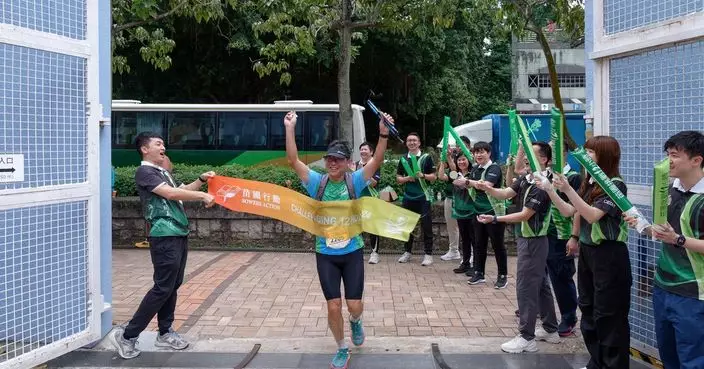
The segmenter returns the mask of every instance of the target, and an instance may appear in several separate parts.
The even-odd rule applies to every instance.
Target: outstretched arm
[[[383,117],[379,122],[379,139],[375,150],[374,155],[370,161],[363,167],[363,174],[366,181],[370,180],[375,174],[382,164],[384,159],[384,156],[387,146],[389,130],[388,127],[384,124]],[[393,119],[390,115],[383,113],[387,120],[393,123]]]
[[[286,143],[286,154],[289,163],[295,171],[302,182],[307,184],[308,180],[308,176],[309,168],[299,159],[297,149],[295,138],[295,128],[297,116],[294,112],[288,112],[284,119]]]

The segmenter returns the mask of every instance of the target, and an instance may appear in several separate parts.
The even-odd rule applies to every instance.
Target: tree
[[[169,68],[172,63],[170,55],[175,46],[175,42],[165,35],[165,28],[169,29],[174,17],[189,17],[201,22],[222,18],[225,4],[218,0],[112,0],[112,48],[113,58],[112,67],[113,71],[122,74],[130,71],[130,66],[125,56],[120,53],[134,45],[140,45],[139,51],[142,60],[163,71]]]
[[[256,7],[262,15],[262,21],[254,25],[255,32],[266,44],[260,51],[261,59],[254,63],[254,68],[261,76],[278,73],[282,84],[291,84],[292,76],[289,70],[290,60],[295,59],[302,63],[316,55],[317,45],[336,45],[335,57],[337,64],[337,92],[340,109],[341,137],[349,140],[352,136],[352,124],[350,67],[353,59],[358,53],[358,45],[353,45],[353,40],[362,42],[365,36],[361,31],[366,29],[381,28],[396,34],[404,34],[419,24],[423,24],[429,27],[447,27],[451,25],[457,0],[422,1],[392,0],[381,1],[373,0],[318,0],[246,1],[230,0],[231,7]]]
[[[562,27],[566,31],[570,44],[574,47],[584,42],[584,0],[511,0],[503,2],[501,15],[507,22],[516,37],[520,37],[528,31],[534,33],[542,49],[546,59],[549,72],[553,97],[556,106],[561,112],[564,126],[565,140],[570,150],[577,147],[567,128],[564,109],[562,102],[556,65],[551,50],[550,45],[544,30],[551,22]]]
[[[510,36],[504,26],[493,21],[497,10],[490,1],[460,0],[453,16],[453,25],[448,28],[427,27],[419,25],[401,37],[391,32],[376,29],[369,32],[368,39],[362,47],[353,69],[354,76],[353,89],[364,91],[365,86],[383,94],[383,99],[378,100],[380,107],[389,107],[391,112],[404,122],[404,131],[418,131],[429,145],[442,137],[443,125],[443,116],[450,116],[455,124],[476,120],[487,114],[507,110],[510,99]]]

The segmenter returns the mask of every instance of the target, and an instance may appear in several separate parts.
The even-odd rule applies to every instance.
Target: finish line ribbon
[[[642,214],[614,184],[612,180],[608,178],[601,168],[594,162],[583,147],[581,147],[571,153],[574,157],[585,169],[599,185],[612,201],[620,208],[622,212],[637,219],[636,229],[640,234],[646,228],[651,225]]]
[[[219,176],[213,176],[208,183],[208,193],[214,196],[216,203],[230,210],[263,216],[279,220],[317,236],[338,239],[349,239],[363,232],[403,241],[407,241],[420,217],[418,214],[374,197],[364,197],[350,201],[318,201],[293,190],[269,183]]]

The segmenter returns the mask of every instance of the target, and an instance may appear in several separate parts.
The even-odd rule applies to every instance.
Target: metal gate
[[[611,135],[621,143],[621,173],[628,185],[628,198],[652,220],[651,196],[652,170],[655,163],[664,158],[663,143],[674,133],[684,130],[702,130],[704,111],[704,3],[700,0],[677,0],[664,2],[659,0],[594,0],[587,11],[588,27],[587,38],[593,37],[593,50],[589,56],[594,62],[594,135]],[[633,272],[632,304],[630,316],[632,347],[651,356],[658,357],[653,317],[652,298],[653,276],[661,245],[631,231],[628,242]]]
[[[49,1],[3,0],[0,4],[0,368],[31,367],[92,342],[100,338],[100,314],[102,310],[99,273],[99,169],[98,134],[99,130],[98,75],[98,1],[78,0]]]

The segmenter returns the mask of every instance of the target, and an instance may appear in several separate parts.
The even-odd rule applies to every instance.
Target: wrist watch
[[[679,248],[681,248],[685,246],[686,238],[684,235],[679,235],[676,240],[676,242],[675,246]]]
[[[388,134],[379,134],[379,137],[382,138],[383,138],[387,139],[389,136]]]
[[[492,224],[497,224],[498,220],[497,221],[497,217],[498,216],[494,215],[492,220]]]
[[[202,182],[204,183],[208,181],[206,180],[208,179],[204,180],[201,175],[198,179]]]

